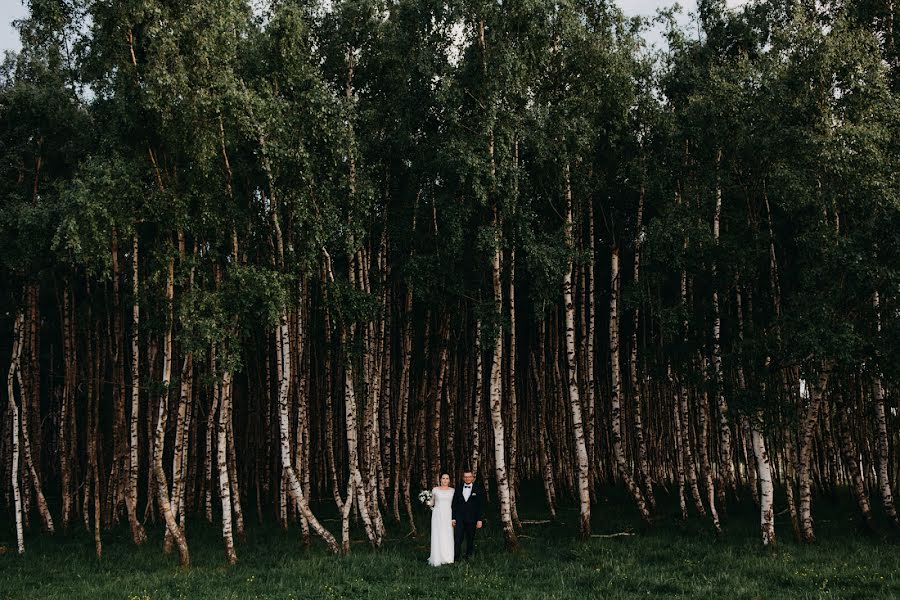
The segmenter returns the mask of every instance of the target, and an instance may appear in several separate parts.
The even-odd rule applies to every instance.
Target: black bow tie
[[[467,484],[463,487],[467,488],[471,488],[472,487],[471,484]]]

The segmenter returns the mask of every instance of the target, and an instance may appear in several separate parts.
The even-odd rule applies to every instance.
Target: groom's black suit
[[[484,501],[484,490],[477,482],[473,482],[471,492],[467,501],[464,497],[464,483],[459,483],[456,488],[452,502],[452,519],[456,521],[454,533],[455,543],[455,557],[458,561],[462,557],[461,552],[462,542],[465,537],[467,547],[465,557],[468,558],[472,556],[474,549],[474,541],[477,522],[483,521]]]

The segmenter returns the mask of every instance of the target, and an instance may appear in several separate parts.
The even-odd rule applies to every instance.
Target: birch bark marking
[[[507,397],[509,398],[509,469],[511,515],[515,526],[520,527],[517,509],[518,463],[518,447],[519,425],[517,385],[516,350],[516,321],[515,314],[516,310],[515,295],[515,251],[513,247],[509,254],[509,271],[508,298],[510,329],[510,335],[509,356],[507,357],[508,379]]]
[[[763,421],[762,411],[758,410],[750,425],[751,429],[752,444],[759,474],[760,492],[760,514],[762,538],[763,545],[774,545],[776,541],[774,522],[774,488],[770,460],[766,448],[762,429]]]
[[[502,415],[502,383],[503,337],[502,329],[498,327],[493,340],[493,353],[489,383],[489,388],[492,428],[494,436],[494,464],[500,501],[500,511],[507,548],[516,549],[518,543],[512,519],[510,489],[506,463],[505,442],[505,433]],[[493,200],[493,215],[492,224],[495,236],[492,258],[492,280],[494,312],[498,318],[502,315],[503,297],[501,276],[502,227],[496,200]],[[495,146],[493,127],[490,127],[488,150],[491,168],[491,191],[496,193],[496,166],[494,150]],[[478,34],[479,47],[481,51],[482,69],[483,75],[487,77],[485,22],[480,19]]]
[[[63,282],[62,331],[64,362],[63,391],[60,407],[58,430],[58,451],[60,463],[61,495],[61,519],[63,531],[68,529],[72,504],[71,479],[71,469],[70,462],[74,458],[70,452],[70,424],[75,382],[75,375],[74,342],[72,333],[71,310],[71,295],[68,282]]]
[[[133,540],[136,545],[142,545],[146,540],[146,534],[142,524],[137,516],[137,493],[132,494],[131,451],[132,442],[129,425],[126,420],[125,380],[124,369],[125,344],[123,318],[121,302],[118,233],[113,229],[111,239],[112,282],[114,322],[112,339],[114,384],[114,452],[109,483],[111,518],[115,523],[118,518],[118,507],[124,498]],[[137,276],[133,273],[133,286],[137,287]],[[134,478],[136,487],[137,474]],[[134,441],[135,449],[138,442]],[[136,322],[133,327],[139,327]]]
[[[686,480],[697,511],[700,516],[705,517],[706,513],[699,490],[698,481],[690,436],[690,418],[687,386],[682,375],[678,380],[677,413],[680,420],[682,463],[686,476]],[[681,300],[684,311],[684,318],[682,322],[683,332],[683,341],[687,347],[689,339],[689,324],[687,316],[688,304],[687,277],[686,271],[682,268],[680,285],[681,291]],[[687,246],[687,240],[685,240],[685,249]]]
[[[394,448],[395,474],[393,482],[394,487],[393,502],[393,514],[398,524],[401,520],[400,511],[400,498],[403,487],[403,481],[406,476],[404,466],[406,462],[403,457],[409,453],[408,444],[408,428],[410,372],[412,357],[412,289],[407,287],[404,304],[404,313],[405,317],[401,345],[402,355],[399,396],[399,404],[396,417],[397,431],[394,437],[395,450]]]
[[[758,408],[753,415],[747,418],[747,426],[750,430],[750,438],[751,446],[756,463],[758,477],[759,493],[760,523],[763,546],[775,545],[776,541],[774,515],[774,486],[771,460],[765,444],[764,430],[765,416],[762,409]],[[736,276],[735,285],[735,293],[739,343],[743,344],[744,319],[743,298],[739,280]],[[745,391],[747,386],[742,364],[739,361],[737,371],[739,388]],[[748,312],[752,317],[752,307],[749,302],[752,297],[748,296]],[[762,392],[765,398],[766,387],[763,382]]]
[[[588,198],[586,202],[588,213],[589,258],[586,271],[587,275],[586,289],[587,303],[587,322],[585,363],[586,367],[585,396],[586,394],[585,410],[587,441],[589,459],[596,454],[596,437],[595,430],[596,426],[595,377],[596,296],[595,291],[595,272],[596,256],[595,239],[594,208],[592,199]]]
[[[20,359],[22,342],[22,331],[24,319],[24,313],[19,310],[14,323],[13,344],[12,353],[7,380],[8,402],[10,414],[11,453],[12,457],[10,474],[14,500],[15,522],[17,545],[17,550],[20,555],[25,553],[23,527],[23,519],[22,502],[19,481],[19,460],[20,456],[19,443],[19,410],[15,400],[14,389],[15,381]]]
[[[709,504],[710,513],[716,532],[721,533],[721,527],[716,505],[716,492],[713,480],[708,448],[710,415],[709,406],[708,392],[704,389],[698,392],[699,400],[699,415],[700,430],[698,434],[698,447],[701,471],[707,491],[707,500]],[[706,366],[704,357],[704,373],[708,372]]]
[[[576,350],[572,280],[573,268],[573,260],[570,255],[563,281],[563,288],[565,311],[565,342],[569,403],[572,420],[577,464],[577,486],[580,504],[580,532],[583,539],[589,538],[591,529],[590,519],[591,513],[588,473],[589,465],[582,416],[576,361]],[[571,253],[574,246],[573,233],[573,215],[571,177],[569,163],[565,167],[565,199],[566,203],[565,224],[565,235],[566,245]]]
[[[811,511],[811,459],[814,429],[818,420],[819,410],[824,392],[828,382],[829,373],[826,364],[822,363],[819,370],[818,379],[810,384],[810,398],[809,405],[801,423],[799,460],[798,458],[799,502],[798,511],[802,540],[810,544],[815,541]]]
[[[30,482],[34,489],[43,529],[50,534],[54,534],[54,524],[43,491],[39,469],[39,462],[35,463],[32,447],[30,431],[30,418],[27,397],[29,391],[32,395],[31,404],[39,404],[38,387],[31,381],[29,386],[24,385],[20,357],[17,373],[22,401],[22,409],[20,413],[21,440],[20,444],[26,472],[30,474]],[[33,361],[31,368],[35,371],[39,370],[38,360],[34,353],[34,324],[25,321],[23,312],[23,323],[20,334],[22,339],[20,343],[19,355],[23,354],[27,339],[31,338],[29,360]],[[29,286],[31,302],[36,303],[37,285]],[[27,311],[33,318],[36,314],[36,309],[28,306]],[[37,437],[40,437],[40,420],[36,421],[38,428]],[[40,444],[35,444],[35,451],[39,450]],[[71,385],[74,385],[74,376]],[[27,506],[24,514],[27,515]]]
[[[232,529],[232,517],[231,490],[227,460],[227,430],[228,408],[227,404],[230,393],[228,389],[231,384],[229,371],[225,370],[222,375],[214,384],[216,404],[218,407],[217,432],[217,462],[219,489],[222,511],[222,529],[225,546],[226,558],[229,564],[233,565],[237,562]]]
[[[166,306],[166,329],[164,337],[163,350],[162,391],[159,402],[154,448],[153,465],[155,476],[157,498],[160,510],[163,515],[168,533],[173,537],[178,548],[181,566],[186,567],[190,565],[189,551],[184,533],[177,523],[169,498],[168,485],[165,472],[163,468],[163,459],[168,406],[169,387],[171,380],[172,353],[173,349],[172,336],[172,306],[174,283],[174,259],[170,258],[168,263],[165,298]]]
[[[506,545],[510,549],[516,548],[518,543],[512,519],[510,491],[506,465],[504,424],[502,417],[502,395],[501,372],[503,356],[503,334],[499,329],[494,332],[493,351],[489,389],[492,427],[494,436],[494,456],[501,517]],[[502,309],[502,301],[500,243],[501,229],[496,207],[495,205],[493,221],[496,239],[492,259],[493,298],[495,315],[500,316]]]
[[[630,357],[630,379],[633,402],[633,415],[638,464],[641,477],[648,504],[651,510],[655,509],[656,503],[653,491],[653,480],[651,475],[647,458],[647,450],[643,427],[643,409],[642,405],[643,397],[638,365],[638,333],[640,321],[640,305],[634,308],[631,340]],[[642,183],[640,190],[636,227],[633,273],[633,281],[636,288],[639,284],[640,280],[641,245],[643,233],[642,229],[645,189]]]
[[[687,520],[688,514],[686,503],[684,463],[684,455],[682,441],[682,433],[680,403],[679,393],[675,389],[677,385],[672,371],[671,364],[667,364],[667,374],[670,394],[673,400],[673,437],[675,460],[675,473],[678,486],[678,493],[679,503],[683,520]]]
[[[539,365],[535,357],[535,352],[531,353],[531,372],[535,385],[535,391],[539,405],[536,416],[538,444],[538,464],[542,477],[547,505],[552,520],[556,520],[556,510],[555,489],[553,477],[552,461],[549,454],[547,440],[546,414],[545,371],[542,359]],[[541,325],[539,351],[543,357],[546,321]]]
[[[876,372],[872,385],[875,417],[876,435],[877,471],[878,486],[880,490],[885,511],[895,527],[900,525],[898,521],[898,516],[894,502],[889,474],[889,447],[883,385],[881,375]],[[873,295],[873,303],[876,319],[876,333],[880,338],[881,332],[880,296],[876,290]]]
[[[193,378],[193,356],[191,352],[186,352],[181,369],[179,398],[176,421],[176,433],[175,444],[172,461],[172,512],[184,532],[186,507],[184,506],[185,482],[190,458],[189,443],[191,425]],[[183,265],[185,258],[185,237],[183,231],[178,231],[178,239],[179,255]],[[164,552],[170,552],[173,541],[172,535],[167,531],[164,542]],[[188,282],[188,290],[193,289],[195,267],[191,266]]]
[[[288,419],[288,397],[290,377],[291,351],[287,323],[287,306],[281,310],[278,326],[275,331],[277,376],[278,380],[277,405],[279,414],[280,442],[283,481],[288,482],[288,491],[296,504],[313,529],[327,544],[331,552],[337,553],[339,549],[333,536],[318,520],[311,511],[302,491],[302,486],[292,465],[290,447],[290,425]],[[262,128],[255,119],[251,105],[247,105],[249,116],[256,126],[260,152],[261,164],[265,173],[270,197],[270,216],[274,237],[274,259],[276,268],[284,268],[284,243],[278,214],[279,206],[276,194],[275,178],[271,165],[267,149],[266,137]],[[222,438],[223,443],[228,441]]]
[[[326,530],[311,511],[303,494],[301,483],[292,464],[290,448],[290,426],[288,416],[288,397],[290,377],[290,356],[291,352],[288,333],[286,307],[281,314],[276,336],[276,360],[278,384],[277,404],[279,416],[280,442],[280,449],[282,465],[282,475],[287,483],[287,490],[300,510],[302,516],[306,518],[312,528],[327,544],[331,552],[338,553],[337,543],[332,534]]]
[[[848,414],[848,407],[842,405],[839,409],[840,439],[841,450],[850,476],[850,487],[866,526],[871,533],[876,530],[873,516],[867,493],[863,474],[860,467],[861,460],[859,452],[853,440]]]
[[[213,481],[212,467],[213,461],[212,451],[214,440],[213,434],[216,422],[215,417],[218,404],[218,380],[216,362],[216,344],[212,342],[210,350],[209,368],[214,380],[211,387],[210,400],[205,431],[204,462],[204,507],[206,519],[209,523],[213,523],[212,495]]]
[[[650,524],[650,516],[642,494],[628,470],[622,440],[620,391],[619,324],[618,302],[620,278],[619,271],[619,247],[614,245],[611,249],[611,260],[610,264],[611,280],[609,316],[609,347],[611,366],[611,423],[614,451],[618,470],[627,489],[634,499],[642,519],[646,523]]]
[[[139,289],[139,247],[138,236],[135,231],[132,240],[132,297],[131,366],[131,411],[129,424],[129,449],[127,498],[130,505],[129,512],[129,520],[134,515],[132,525],[133,535],[137,543],[143,543],[147,539],[141,523],[137,519],[139,450],[138,443],[140,380],[139,324],[140,318]]]
[[[363,522],[367,537],[375,547],[380,546],[380,540],[376,534],[369,512],[368,502],[359,464],[358,447],[358,425],[356,417],[356,398],[353,379],[353,367],[348,356],[345,368],[345,412],[349,470],[348,496],[345,505],[345,512],[348,508],[347,504],[355,503]],[[345,332],[342,337],[344,347],[349,341]],[[345,551],[349,551],[349,548],[345,547]],[[352,490],[353,496],[349,495]]]
[[[41,406],[38,400],[41,396],[40,345],[40,335],[39,284],[36,282],[31,285],[30,304],[28,311],[28,329],[25,330],[25,334],[30,340],[28,347],[30,354],[29,360],[32,364],[30,371],[32,380],[29,386],[31,397],[29,423],[32,424],[29,428],[31,436],[26,451],[26,458],[29,454],[37,459],[31,462],[37,474],[36,479],[40,480],[42,471],[41,467],[42,445],[42,429]]]
[[[483,408],[483,389],[484,385],[482,352],[481,341],[481,320],[476,317],[475,338],[475,377],[474,404],[473,417],[471,422],[472,440],[472,450],[469,468],[473,473],[477,474],[480,463],[480,453],[481,435],[480,426]]]
[[[724,385],[722,369],[721,344],[721,320],[719,306],[718,287],[716,281],[717,266],[714,258],[712,265],[713,291],[712,295],[713,317],[713,363],[715,378],[716,399],[719,410],[719,448],[721,477],[724,483],[736,492],[736,483],[734,465],[732,457],[731,441],[732,435],[728,420],[728,407],[724,392]],[[722,202],[722,192],[720,167],[722,156],[722,150],[718,148],[716,156],[716,201],[713,228],[714,243],[718,248],[720,235],[720,225]]]

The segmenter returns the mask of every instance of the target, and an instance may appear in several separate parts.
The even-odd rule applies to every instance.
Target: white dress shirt
[[[464,484],[463,491],[462,493],[465,501],[468,501],[470,496],[472,492],[472,484]]]

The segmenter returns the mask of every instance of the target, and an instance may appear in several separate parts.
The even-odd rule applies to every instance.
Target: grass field
[[[6,521],[0,530],[0,598],[468,598],[657,598],[680,597],[715,598],[900,598],[900,536],[885,527],[883,535],[867,535],[860,532],[848,497],[838,503],[818,498],[814,505],[819,543],[807,547],[793,543],[785,514],[778,519],[779,544],[775,550],[762,549],[757,540],[756,516],[751,505],[731,507],[725,535],[717,537],[707,522],[694,518],[683,524],[669,503],[650,531],[641,529],[635,512],[617,492],[611,497],[600,496],[592,511],[595,534],[634,533],[628,536],[596,537],[585,543],[576,541],[577,511],[573,506],[563,510],[557,523],[525,525],[519,553],[504,552],[496,517],[479,534],[476,557],[472,562],[433,568],[426,564],[428,553],[427,514],[420,512],[421,533],[417,539],[405,537],[406,528],[394,527],[382,549],[371,550],[358,533],[350,557],[329,556],[318,541],[307,551],[299,541],[299,526],[286,533],[276,527],[249,522],[247,538],[237,546],[239,565],[226,567],[219,531],[195,518],[189,525],[188,535],[193,565],[187,572],[178,568],[177,553],[166,556],[161,551],[163,526],[150,526],[150,541],[140,549],[131,544],[126,526],[104,534],[104,558],[96,560],[90,536],[83,531],[57,537],[28,536],[26,557],[16,556],[12,527]],[[519,509],[522,519],[544,519],[539,490],[524,490],[524,497],[537,499]],[[333,531],[339,529],[334,521],[327,522]]]

